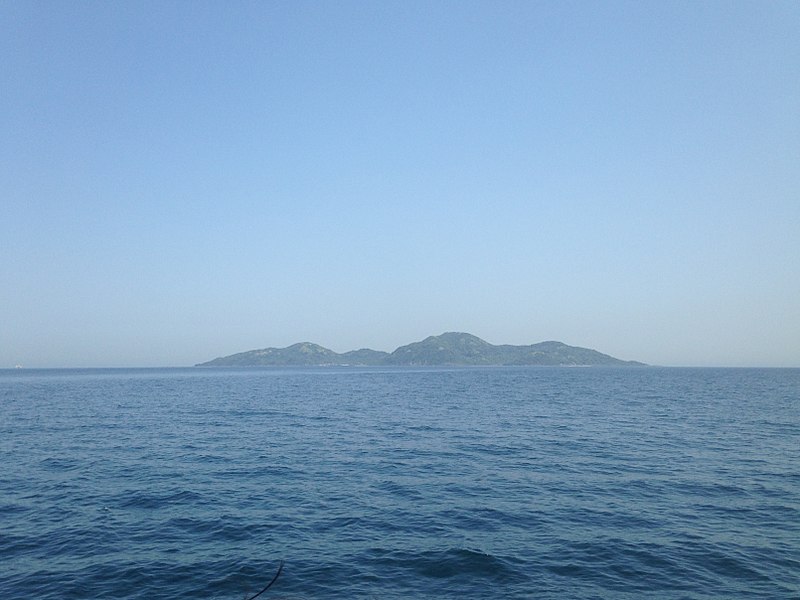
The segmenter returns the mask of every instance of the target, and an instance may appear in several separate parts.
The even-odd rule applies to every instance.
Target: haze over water
[[[0,371],[0,594],[4,599],[163,598],[239,599],[262,588],[285,559],[285,570],[265,598],[793,598],[800,592],[800,369],[545,368],[211,369]]]
[[[285,570],[265,598],[800,598],[800,371],[793,369],[356,368],[209,370],[177,368],[244,351],[311,341],[339,353],[364,347],[387,351],[440,331],[469,331],[493,344],[529,345],[550,339],[653,365],[800,368],[800,35],[800,2],[760,2],[337,1],[245,2],[40,2],[0,1],[0,368],[0,391],[0,599],[240,599],[262,588],[285,559]]]

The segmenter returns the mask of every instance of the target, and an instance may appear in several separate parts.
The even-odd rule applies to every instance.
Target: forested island
[[[261,366],[446,366],[454,365],[473,366],[645,366],[641,362],[621,360],[591,349],[572,346],[556,341],[547,341],[529,345],[493,345],[469,333],[449,332],[400,347],[390,353],[368,349],[355,350],[343,353],[338,353],[313,343],[305,342],[294,344],[285,348],[267,348],[248,351],[214,359],[194,366],[203,367],[232,366],[238,367]]]

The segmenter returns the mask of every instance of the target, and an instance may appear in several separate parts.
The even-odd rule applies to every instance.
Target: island
[[[215,359],[195,365],[199,367],[313,366],[646,366],[642,362],[621,360],[595,350],[572,346],[556,341],[547,341],[529,345],[493,345],[471,334],[458,332],[449,332],[436,336],[430,336],[423,340],[399,347],[391,353],[367,349],[338,353],[313,343],[307,342],[298,343],[284,348],[268,348],[246,351]]]

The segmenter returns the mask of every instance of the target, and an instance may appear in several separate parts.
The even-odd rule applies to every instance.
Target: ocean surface
[[[800,598],[800,369],[566,368],[408,368],[40,370],[0,370],[0,599],[245,599],[262,589],[286,561],[279,579],[259,598],[461,598]]]

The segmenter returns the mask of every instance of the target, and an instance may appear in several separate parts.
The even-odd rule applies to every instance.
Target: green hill
[[[400,347],[391,353],[362,349],[339,354],[310,342],[299,343],[285,348],[268,348],[244,352],[222,357],[196,365],[201,367],[220,366],[318,366],[341,365],[368,366],[390,365],[397,366],[486,365],[595,366],[642,366],[636,361],[624,361],[590,349],[571,346],[555,341],[548,341],[530,345],[493,345],[473,335],[465,333],[449,332]]]

